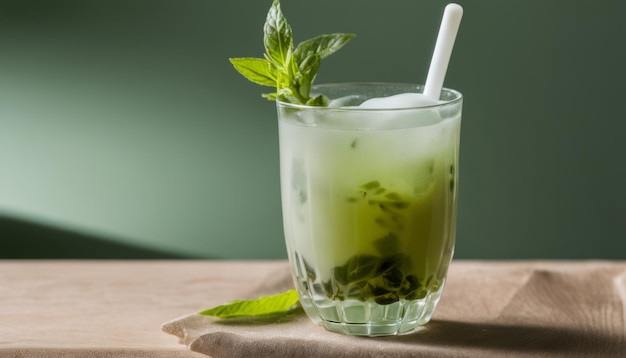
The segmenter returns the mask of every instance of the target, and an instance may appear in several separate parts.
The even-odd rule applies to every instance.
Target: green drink
[[[312,90],[322,92],[332,100],[330,107],[314,107],[278,102],[280,141],[281,187],[285,236],[295,281],[304,309],[313,320],[332,330],[361,335],[388,335],[410,331],[429,320],[439,299],[453,252],[455,236],[458,160],[462,98],[460,92],[444,89],[440,101],[427,100],[397,104],[400,108],[380,109],[375,101],[364,107],[360,104],[366,99],[422,91],[421,86],[398,84],[347,84],[317,86]]]
[[[291,27],[284,17],[278,0],[273,0],[264,25],[264,58],[231,58],[231,62],[237,71],[256,84],[275,88],[276,92],[264,93],[263,97],[276,102],[278,108],[283,219],[287,249],[300,302],[311,319],[330,330],[351,334],[372,336],[389,335],[408,332],[429,321],[439,300],[454,247],[457,196],[456,191],[462,98],[459,92],[441,88],[462,14],[462,8],[456,4],[446,6],[425,86],[383,83],[346,84],[313,86],[321,61],[341,48],[356,35],[348,33],[325,34],[294,44]]]

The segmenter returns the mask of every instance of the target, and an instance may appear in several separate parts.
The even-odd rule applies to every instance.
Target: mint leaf
[[[260,317],[276,316],[285,315],[291,312],[297,306],[299,298],[296,290],[292,289],[285,292],[270,296],[266,296],[250,300],[238,300],[199,312],[200,315],[213,316],[220,318]]]
[[[296,77],[297,78],[297,82],[295,86],[301,96],[306,99],[305,103],[309,105],[309,101],[311,87],[321,63],[321,57],[317,54],[312,54],[311,56],[307,57],[306,62],[302,63],[299,67],[300,71],[300,76]]]
[[[282,13],[279,0],[274,0],[266,17],[263,42],[265,51],[264,59],[256,58],[243,58],[231,59],[232,64],[238,72],[251,81],[257,84],[276,88],[276,92],[263,94],[263,97],[273,101],[278,99],[287,102],[318,106],[328,106],[328,99],[322,95],[311,98],[310,93],[312,85],[317,75],[321,60],[340,49],[350,40],[356,36],[352,34],[337,33],[321,35],[300,43],[295,50],[293,36],[291,27]]]
[[[314,38],[304,41],[299,44],[294,52],[295,57],[299,64],[307,59],[306,58],[312,54],[318,54],[323,59],[337,51],[341,48],[350,40],[356,36],[355,34],[337,33],[329,34],[320,35]]]
[[[280,69],[285,69],[287,64],[288,55],[293,49],[293,41],[291,28],[281,11],[279,0],[274,0],[272,6],[268,12],[264,26],[264,45],[267,58]]]
[[[373,255],[363,254],[365,255],[356,255],[349,259],[345,266],[348,281],[358,281],[367,278],[370,274],[374,272],[379,264],[379,258]]]
[[[312,39],[302,41],[294,51],[293,56],[300,70],[300,74],[297,78],[297,82],[295,86],[301,96],[307,99],[305,104],[310,105],[323,106],[327,105],[327,101],[321,98],[310,99],[310,90],[313,82],[316,76],[322,60],[338,50],[356,35],[350,34],[337,33],[335,34],[320,35]]]
[[[275,70],[267,59],[255,58],[232,58],[230,61],[238,72],[251,81],[257,84],[265,86],[274,87],[276,86],[277,78]]]

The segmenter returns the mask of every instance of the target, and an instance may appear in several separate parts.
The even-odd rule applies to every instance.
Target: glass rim
[[[307,109],[325,111],[343,111],[356,112],[354,111],[369,112],[396,111],[405,111],[431,109],[452,105],[462,102],[463,96],[461,92],[454,89],[443,87],[441,91],[449,92],[455,96],[454,99],[441,101],[437,104],[420,106],[391,108],[370,108],[348,107],[327,107],[315,106],[297,103],[293,103],[282,101],[277,98],[276,101],[277,106],[294,109]],[[397,86],[412,87],[419,91],[413,92],[422,94],[423,90],[424,84],[404,82],[333,82],[329,83],[314,84],[311,89],[312,94],[316,89],[325,88],[352,87],[370,87]]]

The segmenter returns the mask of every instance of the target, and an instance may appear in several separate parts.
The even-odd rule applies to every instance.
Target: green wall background
[[[264,89],[246,81],[231,68],[227,58],[262,55],[262,25],[271,0],[186,1],[15,1],[1,0],[0,9],[0,257],[117,257],[286,258],[282,235],[279,194],[277,125],[274,105],[259,97]],[[624,139],[626,135],[625,93],[626,3],[618,1],[461,1],[465,13],[445,84],[465,94],[461,155],[459,216],[456,257],[496,259],[521,258],[591,258],[626,259]],[[317,82],[362,81],[424,82],[445,1],[387,0],[283,0],[283,8],[298,41],[327,32],[356,32],[359,37],[322,64]]]

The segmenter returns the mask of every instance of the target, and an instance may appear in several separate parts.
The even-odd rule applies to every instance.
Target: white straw
[[[462,6],[452,3],[446,6],[438,35],[425,85],[423,94],[428,97],[437,100],[439,99],[454,44],[460,23],[463,12]]]

